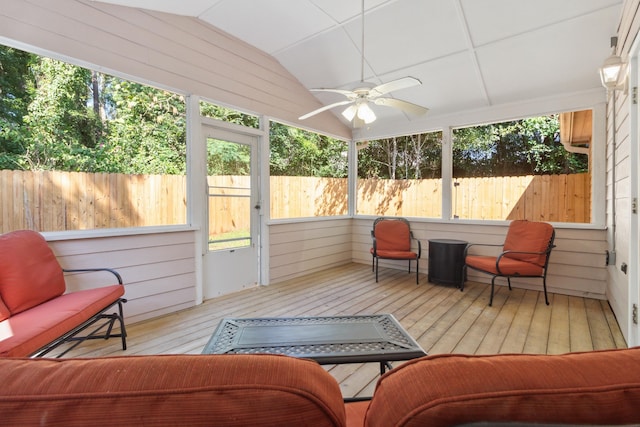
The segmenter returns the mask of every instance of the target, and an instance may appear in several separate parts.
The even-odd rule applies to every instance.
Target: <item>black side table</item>
[[[429,246],[428,257],[428,281],[440,284],[454,284],[460,286],[462,279],[462,270],[464,262],[464,252],[468,242],[460,240],[446,239],[428,239]]]

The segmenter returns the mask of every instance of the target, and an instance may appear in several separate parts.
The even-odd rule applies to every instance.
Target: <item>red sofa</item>
[[[93,338],[121,337],[123,349],[126,349],[125,331],[122,308],[124,289],[120,275],[113,270],[107,268],[72,270],[63,270],[44,238],[35,231],[21,230],[0,235],[0,356],[20,357],[47,354],[61,344],[74,340],[76,345],[89,335]],[[67,292],[64,272],[85,272],[106,271],[118,283],[74,292]],[[111,333],[116,320],[120,327],[120,333]],[[104,311],[117,306],[117,311],[108,314]]]
[[[430,356],[405,363],[381,376],[371,401],[344,403],[337,381],[319,365],[312,361],[276,355],[187,355],[137,356],[85,359],[36,359],[0,358],[0,424],[11,426],[84,426],[99,422],[120,426],[350,426],[449,426],[483,422],[487,425],[498,422],[564,424],[639,424],[640,417],[640,348],[559,355],[504,355],[482,356],[445,355]]]

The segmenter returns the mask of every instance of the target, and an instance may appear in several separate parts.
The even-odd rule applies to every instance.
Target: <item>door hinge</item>
[[[632,309],[632,318],[633,324],[638,324],[638,308],[637,304],[634,303]]]
[[[634,197],[632,200],[631,205],[633,215],[638,213],[638,199]]]
[[[638,94],[637,96],[638,89],[637,87],[633,87],[632,90],[632,104],[637,104],[638,102]]]

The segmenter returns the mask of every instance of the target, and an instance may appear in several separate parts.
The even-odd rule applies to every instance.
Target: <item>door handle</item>
[[[258,210],[261,209],[261,206],[258,204],[254,206],[254,209]]]

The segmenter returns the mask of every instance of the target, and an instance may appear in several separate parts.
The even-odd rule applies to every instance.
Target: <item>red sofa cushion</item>
[[[63,272],[55,256],[42,236],[37,232],[26,230],[21,230],[0,235],[0,297],[12,315],[16,314],[63,294],[65,290],[65,284]]]
[[[4,320],[10,317],[11,314],[9,310],[4,303],[0,297],[0,321]]]
[[[554,230],[550,224],[542,222],[536,222],[524,220],[513,220],[510,224],[503,248],[504,252],[508,250],[530,252],[544,252],[546,251]],[[544,266],[546,258],[546,254],[539,255],[531,254],[514,253],[504,255],[507,257],[535,264],[542,267]]]
[[[335,379],[314,361],[275,355],[163,355],[81,359],[0,359],[0,410],[3,425],[38,426],[43,424],[65,426],[87,426],[105,423],[115,426],[192,426],[244,427],[249,426],[303,426],[316,427],[345,425],[345,413],[340,389]]]
[[[501,355],[481,356],[443,355],[429,356],[411,361],[392,370],[379,379],[373,399],[366,413],[365,426],[428,426],[435,427],[456,425],[481,421],[489,424],[499,422],[514,422],[598,425],[629,424],[640,424],[640,348],[559,355]]]
[[[79,291],[63,295],[34,307],[29,310],[13,315],[9,318],[0,322],[0,356],[7,357],[24,357],[30,355],[45,345],[68,332],[117,300],[125,293],[124,285],[112,285],[99,288]]]

